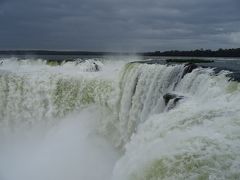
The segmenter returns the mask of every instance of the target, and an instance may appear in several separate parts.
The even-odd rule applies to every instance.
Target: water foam
[[[215,77],[211,69],[200,69],[195,70],[191,73],[186,75],[180,81],[167,79],[166,83],[170,83],[176,87],[166,85],[163,92],[173,91],[176,93],[184,94],[185,100],[178,104],[175,109],[167,112],[161,112],[161,108],[154,114],[153,112],[143,123],[140,117],[133,121],[141,121],[140,125],[134,127],[137,128],[126,145],[126,149],[125,153],[117,163],[114,172],[114,179],[140,179],[144,180],[167,179],[237,179],[240,175],[238,171],[240,166],[239,141],[239,121],[240,115],[239,102],[240,98],[239,87],[239,83],[235,82],[229,82],[225,75],[228,72],[222,72]],[[140,96],[145,99],[141,102],[147,103],[146,93]],[[159,93],[162,89],[155,85],[154,89]],[[133,101],[135,97],[132,97],[132,104],[130,109],[136,108]],[[148,92],[151,86],[142,86]],[[146,80],[151,82],[154,78],[150,77]],[[169,67],[163,66],[162,68],[169,69],[175,67]],[[128,118],[128,125],[132,119],[134,118]],[[159,96],[158,101],[164,101]],[[147,73],[153,72],[148,70]],[[136,92],[134,96],[138,96]],[[138,88],[142,87],[137,85]]]

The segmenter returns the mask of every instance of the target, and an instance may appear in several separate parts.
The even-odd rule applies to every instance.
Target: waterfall
[[[188,64],[149,64],[140,62],[128,63],[137,59],[122,61],[91,59],[68,62],[56,63],[44,60],[18,60],[13,58],[3,60],[0,70],[0,143],[5,146],[11,142],[6,137],[16,133],[19,141],[21,134],[27,132],[33,140],[38,155],[24,156],[29,162],[37,164],[38,169],[33,166],[31,171],[48,180],[54,180],[63,177],[69,179],[80,179],[84,177],[90,180],[97,179],[90,166],[104,164],[97,173],[99,177],[116,180],[197,179],[238,179],[240,163],[240,105],[240,85],[229,76],[229,71],[224,70],[216,72],[213,68],[192,67]],[[0,158],[7,158],[4,162],[10,162],[12,154],[7,156],[9,149],[16,149],[16,154],[22,158],[22,154],[18,155],[18,145],[23,143],[17,143],[16,148],[6,148],[6,154],[0,148]],[[23,180],[25,180],[29,172],[17,165],[12,174],[19,176],[19,171]],[[4,164],[0,161],[0,178],[2,172],[5,177],[13,177],[5,171]],[[34,132],[40,131],[44,138],[34,138]],[[64,171],[62,165],[70,166],[73,170]],[[36,156],[44,157],[39,166]],[[42,174],[40,170],[42,166],[46,166],[51,172],[45,169]],[[71,154],[71,162],[64,154]],[[7,167],[13,167],[15,160]],[[49,154],[45,158],[45,148]],[[87,169],[83,166],[85,161]],[[97,157],[92,160],[91,156]],[[55,163],[56,158],[59,163]],[[8,180],[17,180],[13,178]]]

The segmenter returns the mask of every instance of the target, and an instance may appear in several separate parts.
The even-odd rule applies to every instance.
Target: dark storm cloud
[[[133,51],[179,49],[210,48],[228,48],[240,46],[240,4],[239,0],[142,0],[131,1],[127,0],[28,0],[21,1],[17,0],[0,0],[0,49],[61,49],[84,50],[104,50]]]

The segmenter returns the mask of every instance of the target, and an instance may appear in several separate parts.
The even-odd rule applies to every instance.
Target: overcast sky
[[[240,0],[0,0],[0,49],[39,49],[62,50],[79,50],[102,51],[142,51],[169,50],[173,49],[182,50],[188,50],[198,48],[211,49],[240,47]]]

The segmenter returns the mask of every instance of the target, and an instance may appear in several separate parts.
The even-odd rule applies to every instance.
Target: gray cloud
[[[0,0],[0,49],[36,49],[77,50],[88,50],[137,51],[160,50],[177,49],[182,50],[200,48],[232,48],[240,46],[240,4],[239,0],[142,0],[131,1],[127,0],[28,0],[21,1],[17,0]]]

